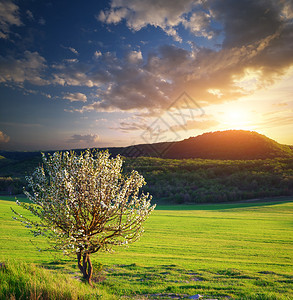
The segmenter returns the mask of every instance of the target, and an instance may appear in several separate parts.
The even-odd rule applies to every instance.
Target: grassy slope
[[[293,230],[292,226],[293,202],[275,203],[254,203],[195,206],[162,206],[157,209],[146,223],[146,232],[140,241],[132,245],[127,249],[120,249],[114,254],[103,253],[93,256],[94,260],[102,262],[106,267],[105,275],[106,279],[100,287],[117,295],[130,295],[133,299],[135,293],[140,295],[153,294],[157,299],[164,295],[168,298],[175,294],[186,295],[202,294],[224,300],[228,296],[234,299],[293,299],[292,286]],[[48,267],[54,258],[46,252],[38,252],[29,241],[30,237],[29,232],[11,219],[10,207],[14,202],[0,201],[0,260],[11,258],[30,262],[40,263]],[[62,264],[54,266],[64,268],[65,272],[73,268],[73,263],[68,263],[64,259]]]
[[[7,299],[13,300],[14,299],[56,299],[60,300],[79,299],[113,299],[113,296],[105,291],[90,288],[89,286],[76,279],[75,276],[66,274],[59,272],[52,272],[44,268],[40,268],[33,264],[21,263],[9,260],[5,262],[4,268],[3,265],[0,270],[0,299],[6,300]]]

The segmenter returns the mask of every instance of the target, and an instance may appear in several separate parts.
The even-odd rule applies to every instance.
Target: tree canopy
[[[88,150],[78,156],[73,152],[57,152],[47,157],[43,154],[43,165],[36,168],[32,175],[27,177],[28,189],[23,192],[33,203],[17,203],[39,218],[35,220],[29,219],[14,211],[22,222],[33,231],[34,235],[43,235],[48,237],[54,249],[62,250],[66,254],[77,254],[78,265],[85,279],[90,283],[92,272],[92,267],[89,255],[101,250],[108,250],[117,245],[126,245],[137,240],[143,232],[143,223],[154,209],[155,205],[151,206],[151,196],[139,191],[145,183],[144,177],[136,171],[132,171],[129,175],[122,175],[122,159],[119,155],[115,158],[111,158],[108,152],[95,152]]]

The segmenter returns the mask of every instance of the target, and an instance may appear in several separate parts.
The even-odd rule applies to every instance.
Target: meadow
[[[98,253],[92,256],[96,269],[94,290],[80,281],[80,276],[74,260],[70,260],[52,252],[38,250],[37,246],[46,248],[45,242],[32,237],[28,229],[12,219],[11,207],[22,210],[14,204],[14,198],[2,196],[0,202],[0,261],[5,263],[5,267],[0,267],[0,299],[9,299],[84,299],[182,299],[198,294],[203,295],[203,299],[293,299],[293,198],[286,198],[282,201],[252,202],[227,204],[158,206],[145,224],[145,232],[141,239],[127,248],[117,248],[115,253]]]

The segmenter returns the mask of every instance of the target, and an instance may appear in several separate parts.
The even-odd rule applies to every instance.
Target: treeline
[[[124,172],[127,173],[134,169],[141,173],[145,177],[147,184],[143,190],[152,194],[155,202],[178,203],[196,203],[233,201],[256,198],[293,195],[293,159],[289,158],[278,158],[262,160],[223,160],[201,159],[165,159],[146,157],[140,157],[136,158],[125,158],[124,168]],[[31,174],[34,169],[41,163],[41,157],[39,155],[32,158],[21,161],[9,161],[5,162],[5,158],[0,160],[0,192],[3,194],[15,194],[22,193],[23,188],[26,184],[25,175]]]
[[[193,159],[181,160],[150,158],[139,158],[135,159],[126,159],[126,172],[135,169],[145,176],[147,183],[143,190],[153,195],[155,201],[159,202],[178,203],[194,203],[235,201],[246,199],[293,195],[293,159],[242,160],[235,161],[223,160],[213,160]]]
[[[23,192],[23,188],[26,183],[25,183],[24,179],[19,178],[7,177],[0,177],[0,192],[2,192],[2,194],[14,195],[19,194]]]
[[[32,156],[31,153],[22,152],[16,153],[18,152],[12,152],[10,153],[8,152],[4,154],[10,158],[4,157],[0,157],[0,193],[3,194],[12,195],[19,194],[23,192],[23,188],[26,184],[25,176],[31,174],[38,165],[41,164],[41,156],[40,152],[36,152]]]

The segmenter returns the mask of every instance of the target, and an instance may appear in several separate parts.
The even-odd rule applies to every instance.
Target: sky
[[[27,151],[72,149],[98,147],[126,146],[136,144],[180,140],[207,132],[233,129],[254,130],[284,144],[293,144],[293,2],[289,0],[179,0],[120,0],[104,1],[90,0],[84,1],[50,0],[0,0],[0,150]]]

